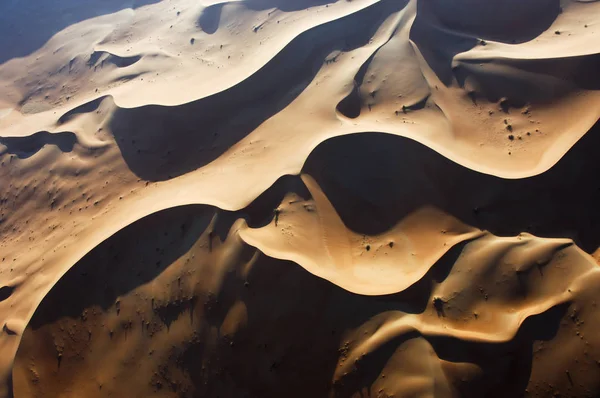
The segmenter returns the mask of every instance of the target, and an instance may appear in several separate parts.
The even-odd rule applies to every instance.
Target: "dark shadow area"
[[[150,215],[130,225],[104,241],[85,256],[63,276],[39,306],[28,327],[34,330],[63,317],[78,318],[85,309],[96,305],[105,310],[114,305],[117,297],[124,295],[139,286],[152,280],[178,258],[190,249],[208,225],[215,211],[212,207],[198,205],[173,208]],[[127,268],[122,268],[123,264],[127,264]]]
[[[218,30],[222,9],[226,3],[220,3],[218,4],[210,5],[203,10],[200,16],[197,21],[196,25],[208,34],[214,34]]]
[[[420,100],[412,104],[407,105],[402,107],[402,111],[405,113],[409,111],[414,111],[421,110],[425,108],[429,99],[430,95],[427,95]]]
[[[196,262],[170,277],[179,284],[154,291],[177,291],[176,300],[153,302],[149,313],[141,315],[150,322],[127,326],[127,343],[144,348],[150,338],[155,316],[168,328],[181,317],[189,318],[190,338],[181,339],[181,329],[161,342],[167,346],[155,372],[143,372],[136,368],[123,368],[131,374],[130,382],[144,386],[150,383],[156,391],[163,390],[184,397],[327,397],[332,389],[341,397],[348,397],[364,386],[371,386],[390,356],[403,341],[420,335],[412,333],[394,338],[357,363],[357,371],[342,379],[343,383],[333,385],[333,375],[339,360],[345,353],[343,347],[353,343],[345,334],[386,311],[423,312],[430,299],[432,286],[445,280],[466,243],[462,243],[449,251],[417,284],[398,294],[374,297],[353,294],[307,272],[296,264],[270,258],[245,245],[237,260],[237,266],[225,273],[217,291],[203,291],[201,282],[211,274],[202,264],[207,262],[206,254],[198,250]],[[70,317],[69,332],[79,337],[79,329],[86,335],[91,321],[85,319],[91,307],[100,306],[104,310],[116,304],[117,315],[121,307],[145,309],[127,295],[135,283],[143,284],[165,269],[204,229],[213,212],[203,206],[187,206],[161,212],[139,221],[108,240],[83,259],[64,276],[38,307],[24,337],[25,344],[30,345],[38,328],[66,317]],[[550,339],[564,311],[559,314],[554,310],[526,322],[515,339],[507,344],[484,344],[445,338],[427,338],[441,359],[452,362],[475,363],[483,369],[481,378],[463,383],[459,388],[468,397],[484,396],[476,393],[522,392],[531,371],[531,344],[534,339]],[[240,302],[244,304],[246,319],[234,333],[223,332],[215,334],[230,317],[231,309]],[[58,360],[66,372],[81,360],[79,356],[59,355]],[[258,258],[245,277],[235,270],[258,254]],[[82,366],[89,367],[113,354],[108,351]],[[48,352],[54,352],[53,340],[44,340],[42,332],[37,348],[49,343]],[[182,372],[193,387],[173,377]],[[105,315],[95,313],[93,325],[99,325]],[[17,364],[34,360],[17,355]],[[103,338],[94,331],[90,338]],[[144,358],[154,359],[141,349]],[[37,366],[45,362],[36,356]],[[111,333],[110,341],[120,341]],[[155,259],[165,264],[154,266]],[[203,272],[188,272],[199,267]],[[185,281],[191,290],[181,287]]]
[[[494,61],[498,64],[506,64],[524,71],[544,75],[551,76],[559,80],[572,82],[578,87],[587,90],[600,90],[600,75],[597,73],[600,69],[600,54],[593,54],[591,55],[533,60],[520,59],[501,59]],[[546,95],[544,100],[551,101],[552,96]]]
[[[160,366],[158,374],[136,375],[135,379],[144,384],[150,382],[158,388],[169,388],[183,396],[270,397],[324,397],[331,388],[332,376],[339,357],[340,340],[345,331],[358,327],[376,315],[386,311],[400,310],[418,314],[426,308],[434,281],[438,283],[445,279],[466,243],[462,243],[452,249],[415,285],[401,293],[379,297],[370,297],[355,295],[309,273],[294,263],[277,260],[261,254],[246,278],[236,272],[227,272],[217,292],[197,290],[188,293],[181,287],[182,279],[192,286],[202,286],[198,282],[208,276],[204,273],[172,275],[172,279],[179,281],[177,288],[165,286],[161,288],[178,292],[172,301],[152,299],[151,312],[141,317],[151,320],[155,317],[169,329],[174,321],[188,313],[194,337],[182,341],[174,340],[170,356]],[[166,210],[144,218],[119,232],[94,249],[65,274],[40,304],[27,328],[25,338],[28,346],[37,333],[47,333],[41,329],[69,317],[72,333],[87,335],[90,324],[100,325],[96,306],[107,314],[134,306],[128,297],[128,293],[155,278],[192,246],[215,213],[212,208],[196,205]],[[285,176],[241,213],[260,219],[272,217],[271,205],[276,204],[290,190],[309,197],[298,176]],[[232,307],[242,300],[247,312],[247,322],[235,335],[223,334],[214,346],[210,331],[223,325]],[[183,394],[182,384],[173,383],[169,377],[172,367],[184,371],[195,387],[194,395]],[[134,330],[125,314],[120,314],[129,330],[128,338],[147,336],[154,326],[142,322],[140,330]],[[215,230],[229,228],[237,217],[236,213],[219,212]],[[257,254],[255,248],[244,246],[237,263],[244,264]],[[61,369],[70,369],[71,355],[58,355]],[[199,264],[191,264],[192,269],[207,261],[206,253],[197,252]],[[95,321],[85,320],[92,313]],[[90,331],[90,339],[98,334]],[[116,339],[111,330],[110,340]],[[55,366],[55,358],[49,360]]]
[[[0,144],[5,145],[6,149],[4,153],[14,154],[21,159],[25,159],[31,157],[46,145],[54,145],[59,148],[62,152],[71,152],[74,146],[77,142],[77,138],[75,134],[71,132],[66,132],[52,133],[45,131],[41,131],[29,136],[17,137],[0,137]]]
[[[9,286],[2,286],[0,289],[0,302],[5,300],[9,298],[11,296],[15,289],[15,287]]]
[[[587,252],[593,252],[600,244],[600,184],[596,178],[600,173],[600,164],[597,160],[596,148],[600,147],[600,123],[598,123],[551,169],[535,177],[513,180],[503,179],[473,171],[449,160],[427,147],[410,139],[382,133],[363,133],[334,138],[321,143],[307,159],[303,171],[315,178],[347,226],[356,232],[371,235],[383,233],[417,209],[427,205],[434,206],[470,225],[486,230],[501,236],[514,236],[525,231],[541,237],[571,238]]]
[[[177,299],[171,302],[164,303],[153,308],[154,311],[167,328],[183,314],[186,312],[189,312],[193,323],[193,310],[195,306],[197,301],[197,297],[193,297],[188,299]]]
[[[81,114],[90,113],[95,112],[99,108],[103,101],[107,100],[114,104],[113,96],[102,96],[76,107],[68,111],[62,115],[58,118],[57,123],[59,125],[65,124]]]
[[[325,397],[331,386],[331,380],[339,355],[339,342],[343,332],[359,325],[377,313],[397,307],[398,301],[354,295],[310,274],[297,265],[260,255],[246,279],[234,272],[227,272],[217,292],[196,291],[190,296],[170,302],[152,302],[152,312],[168,327],[186,312],[190,312],[190,327],[194,330],[192,339],[179,340],[171,337],[169,354],[153,374],[142,374],[137,368],[132,379],[144,385],[150,383],[158,390],[167,389],[184,397],[220,396],[225,397]],[[89,309],[99,305],[104,310],[112,306],[129,308],[127,292],[162,272],[176,256],[188,247],[188,243],[181,241],[181,224],[198,217],[201,221],[184,236],[192,241],[208,218],[201,206],[188,206],[159,213],[142,220],[109,239],[74,266],[57,284],[38,307],[25,333],[26,344],[45,332],[38,329],[68,317],[70,332],[78,336],[90,327],[85,314],[98,313]],[[247,323],[233,335],[223,334],[214,342],[210,332],[222,326],[233,305],[242,300],[247,310]],[[181,383],[174,383],[170,377],[172,368],[186,373],[196,389],[192,395]],[[142,345],[148,337],[148,327],[142,322],[141,331],[137,324],[129,326],[128,339],[136,339]],[[71,369],[73,357],[65,354],[57,356],[61,371]],[[240,259],[241,265],[257,252],[252,247],[245,247]],[[179,277],[203,279],[206,275],[185,273]],[[45,363],[41,353],[35,355],[38,366]],[[111,332],[110,341],[116,341],[116,333]],[[56,367],[56,359],[50,358],[51,367]],[[154,259],[161,261],[161,265],[154,267]],[[99,325],[102,318],[95,318],[94,325]],[[101,338],[96,331],[89,338]],[[159,242],[165,243],[172,240],[167,246],[159,246]],[[54,352],[54,347],[50,341],[49,352]],[[144,318],[152,320],[152,314],[146,314]],[[192,280],[191,286],[201,286]],[[105,357],[101,355],[89,363]]]
[[[477,87],[477,93],[471,91],[472,95],[484,97],[490,102],[499,102],[504,112],[508,113],[511,108],[520,108],[530,103],[548,104],[565,97],[573,91],[574,87],[586,90],[600,90],[600,76],[597,72],[600,68],[600,54],[573,57],[527,60],[509,59],[495,59],[491,62],[496,67],[488,68],[482,65],[480,60],[474,60],[470,62],[462,62],[459,68],[455,69],[454,74],[459,84],[464,87],[465,81],[469,79],[471,85]],[[554,84],[540,85],[539,81],[529,77],[535,74],[547,80],[550,76],[555,79]],[[521,72],[516,75],[515,71]]]
[[[569,303],[564,303],[556,306],[541,314],[530,317],[525,320],[513,339],[505,343],[494,344],[486,343],[478,343],[446,337],[427,337],[427,340],[431,343],[440,359],[454,363],[459,363],[467,361],[476,365],[482,370],[482,375],[469,382],[455,385],[460,392],[461,397],[469,398],[488,397],[492,398],[515,397],[526,397],[526,389],[531,375],[533,356],[533,344],[537,341],[551,341],[558,332],[561,321],[565,316],[569,307]]]
[[[360,116],[362,105],[362,100],[359,89],[359,87],[356,82],[350,94],[343,99],[337,106],[336,109],[339,113],[348,118],[354,119]]]
[[[476,342],[441,336],[424,336],[416,331],[399,335],[387,341],[356,364],[356,371],[343,378],[335,387],[340,397],[348,397],[354,392],[368,390],[375,382],[397,348],[410,339],[423,338],[432,346],[440,360],[458,364],[463,363],[473,364],[482,372],[478,375],[470,378],[464,377],[452,384],[462,398],[475,398],[484,397],[497,398],[526,396],[526,389],[530,378],[533,358],[533,342],[538,341],[550,341],[557,333],[561,322],[570,304],[564,304],[550,309],[544,313],[527,319],[512,340],[505,343],[490,343]],[[454,375],[450,375],[449,379],[452,380]],[[389,377],[395,377],[392,373]]]
[[[117,109],[110,123],[110,127],[126,162],[134,173],[144,179],[153,181],[164,180],[186,173],[208,164],[249,134],[261,124],[291,103],[311,82],[328,55],[335,51],[348,51],[365,45],[385,18],[392,12],[402,8],[402,4],[384,1],[352,15],[319,26],[303,33],[296,38],[262,68],[250,77],[231,88],[206,98],[174,107],[151,105],[130,109]]]
[[[219,293],[210,299],[203,309],[206,321],[213,325],[221,325],[235,302],[241,299],[247,308],[247,324],[234,335],[224,336],[217,349],[211,350],[206,343],[208,327],[199,328],[195,342],[188,346],[182,356],[171,360],[180,363],[193,381],[196,389],[195,397],[213,396],[282,397],[326,397],[331,389],[344,391],[331,383],[341,353],[340,348],[344,333],[359,327],[371,318],[388,311],[402,311],[415,314],[423,312],[428,303],[434,281],[440,283],[446,278],[466,243],[462,243],[452,249],[430,269],[422,279],[405,291],[397,294],[372,297],[353,294],[307,272],[299,266],[291,262],[277,260],[261,254],[246,279],[232,273],[228,274]],[[213,367],[206,370],[202,365],[208,361]],[[227,393],[232,386],[238,389],[233,392]],[[249,258],[254,252],[250,250],[245,255]]]
[[[200,331],[195,342],[188,346],[180,361],[196,387],[195,397],[213,396],[280,397],[326,397],[332,388],[332,377],[341,354],[340,350],[344,333],[360,326],[365,322],[383,312],[397,310],[420,314],[427,305],[433,280],[443,280],[462,249],[462,246],[452,250],[438,262],[422,280],[406,291],[398,294],[376,297],[355,295],[309,273],[294,263],[277,260],[261,254],[246,280],[231,272],[223,283],[221,291],[209,302],[210,311],[204,310],[205,316],[212,325],[220,325],[235,302],[241,299],[247,308],[247,324],[234,335],[224,336],[219,346],[212,351],[206,343],[205,331]],[[202,368],[202,364],[208,361],[213,365],[211,369]],[[231,386],[238,388],[233,393],[226,393]]]
[[[0,1],[0,35],[3,39],[0,43],[0,65],[13,58],[26,56],[39,49],[54,35],[69,26],[88,19],[130,8],[136,8],[151,4],[157,3],[161,0],[60,0],[56,1],[34,0],[23,1],[15,0]]]
[[[495,0],[491,1],[467,0],[448,2],[441,0],[418,1],[417,15],[411,30],[410,37],[415,43],[430,66],[445,85],[449,85],[452,80],[452,60],[455,55],[468,50],[479,44],[485,44],[479,40],[484,39],[510,43],[522,43],[533,39],[549,28],[561,11],[559,0],[536,0],[524,2],[519,0]]]
[[[371,352],[356,363],[353,372],[349,373],[343,377],[334,384],[335,397],[354,397],[359,392],[370,391],[373,385],[376,381],[395,350],[408,340],[420,337],[418,332],[414,331],[402,335],[390,340],[383,344],[375,351]],[[357,395],[362,398],[364,395]],[[388,377],[393,376],[388,374]]]
[[[380,312],[398,310],[411,314],[419,314],[423,313],[429,304],[433,291],[433,287],[443,282],[448,276],[465,247],[471,241],[464,241],[454,246],[449,250],[434,264],[430,268],[425,275],[412,285],[403,291],[398,293],[380,296],[375,296],[370,299],[388,304],[379,308]]]
[[[459,33],[439,26],[435,20],[428,19],[426,15],[421,15],[421,9],[424,7],[420,1],[417,7],[417,16],[414,21],[410,33],[410,38],[415,44],[430,68],[433,70],[442,83],[448,86],[452,83],[453,76],[452,61],[456,54],[469,50],[477,45],[478,40],[474,37]]]
[[[94,51],[91,55],[88,61],[88,66],[96,68],[97,67],[103,67],[105,63],[114,65],[119,68],[122,68],[130,66],[134,64],[140,60],[142,56],[138,55],[124,57],[120,56],[104,51]]]
[[[247,207],[237,212],[222,211],[213,207],[204,205],[194,205],[182,206],[164,210],[147,216],[124,228],[102,242],[79,261],[62,277],[42,303],[29,325],[35,329],[64,317],[77,318],[84,309],[96,305],[106,309],[114,305],[117,298],[154,279],[177,259],[187,252],[209,226],[210,221],[215,217],[215,222],[209,233],[215,247],[225,241],[233,223],[240,218],[245,218],[249,225],[255,227],[265,225],[273,219],[273,211],[283,200],[287,193],[293,192],[304,198],[311,197],[299,176],[286,175],[277,180],[273,185]],[[170,303],[153,308],[167,326],[182,312],[195,305],[195,299],[191,298],[180,302]],[[0,287],[0,302],[12,295],[14,287]],[[89,287],[94,284],[101,286],[95,294],[87,294]],[[82,296],[77,300],[66,300],[65,295]],[[57,304],[64,300],[65,304]],[[128,268],[122,268],[125,263]]]
[[[225,397],[325,397],[330,387],[331,378],[337,362],[340,334],[347,326],[348,318],[354,317],[350,308],[356,297],[310,274],[295,264],[280,261],[261,255],[246,280],[233,273],[228,274],[220,290],[203,308],[206,325],[197,330],[197,337],[174,362],[179,362],[195,387],[194,397],[220,396]],[[247,311],[247,323],[233,335],[222,335],[216,347],[207,344],[209,325],[221,325],[226,317],[229,310],[237,300],[243,301]],[[334,309],[323,308],[323,303],[333,299],[340,304],[345,300],[347,307],[334,315]],[[210,367],[202,366],[210,362]]]
[[[7,389],[7,398],[14,398],[14,394],[13,381],[12,377],[7,377],[7,379],[8,379],[6,383]]]
[[[439,24],[440,27],[478,38],[510,43],[519,43],[531,40],[538,36],[548,28],[562,11],[559,0],[532,0],[525,2],[518,0],[492,0],[488,1],[472,0],[458,0],[450,3],[443,0],[426,0],[419,3],[417,15]]]
[[[270,187],[265,191],[249,205],[239,213],[248,221],[248,225],[252,228],[259,228],[269,224],[275,215],[275,211],[283,201],[286,195],[292,193],[305,200],[311,199],[310,193],[299,176],[295,175],[286,175],[281,177]]]
[[[361,97],[360,88],[363,83],[366,72],[376,53],[376,51],[359,69],[354,78],[354,86],[350,94],[343,99],[336,107],[336,110],[342,115],[353,119],[359,117],[363,106],[363,98]]]

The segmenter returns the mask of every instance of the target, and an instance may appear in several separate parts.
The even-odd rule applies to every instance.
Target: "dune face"
[[[42,1],[0,3],[0,291],[0,397],[594,397],[600,395],[600,315],[596,304],[600,299],[600,160],[600,3],[595,1],[289,0]]]

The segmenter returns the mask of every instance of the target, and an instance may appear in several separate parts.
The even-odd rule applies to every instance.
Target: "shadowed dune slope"
[[[546,173],[525,179],[507,180],[475,172],[450,161],[424,146],[413,141],[385,134],[359,134],[331,139],[320,145],[308,158],[302,171],[315,178],[346,225],[355,232],[371,235],[384,233],[400,220],[421,207],[432,206],[456,217],[465,223],[500,235],[509,236],[524,232],[546,237],[569,237],[590,254],[600,246],[600,233],[598,229],[600,212],[594,204],[600,200],[600,186],[594,177],[600,173],[596,150],[600,144],[600,125],[596,125],[571,151]]]
[[[39,306],[24,334],[15,365],[15,396],[59,395],[72,390],[92,397],[119,394],[134,396],[299,396],[352,396],[360,393],[396,395],[424,394],[435,389],[440,396],[524,396],[525,392],[544,397],[552,384],[552,391],[572,396],[599,388],[588,368],[597,364],[593,329],[598,321],[597,309],[588,302],[597,296],[598,265],[567,241],[547,241],[529,236],[498,238],[490,235],[454,249],[440,259],[417,283],[401,293],[379,297],[355,295],[312,276],[293,263],[275,260],[244,244],[237,235],[238,225],[213,209],[199,206],[164,211],[132,225],[90,253],[61,279]],[[224,241],[211,231],[232,227]],[[578,382],[571,384],[563,369]],[[562,345],[566,338],[575,344]]]

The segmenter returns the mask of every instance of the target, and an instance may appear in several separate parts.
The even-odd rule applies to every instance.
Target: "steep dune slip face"
[[[55,4],[36,0],[0,3],[0,143],[0,397],[595,397],[600,395],[600,312],[600,160],[600,2],[565,0],[455,0],[210,0],[60,1]]]

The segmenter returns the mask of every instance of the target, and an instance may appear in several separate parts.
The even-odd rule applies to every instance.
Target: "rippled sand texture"
[[[0,2],[0,397],[595,397],[600,395],[600,209],[600,3],[592,1],[516,0],[240,0],[236,1],[148,0],[33,0]]]

